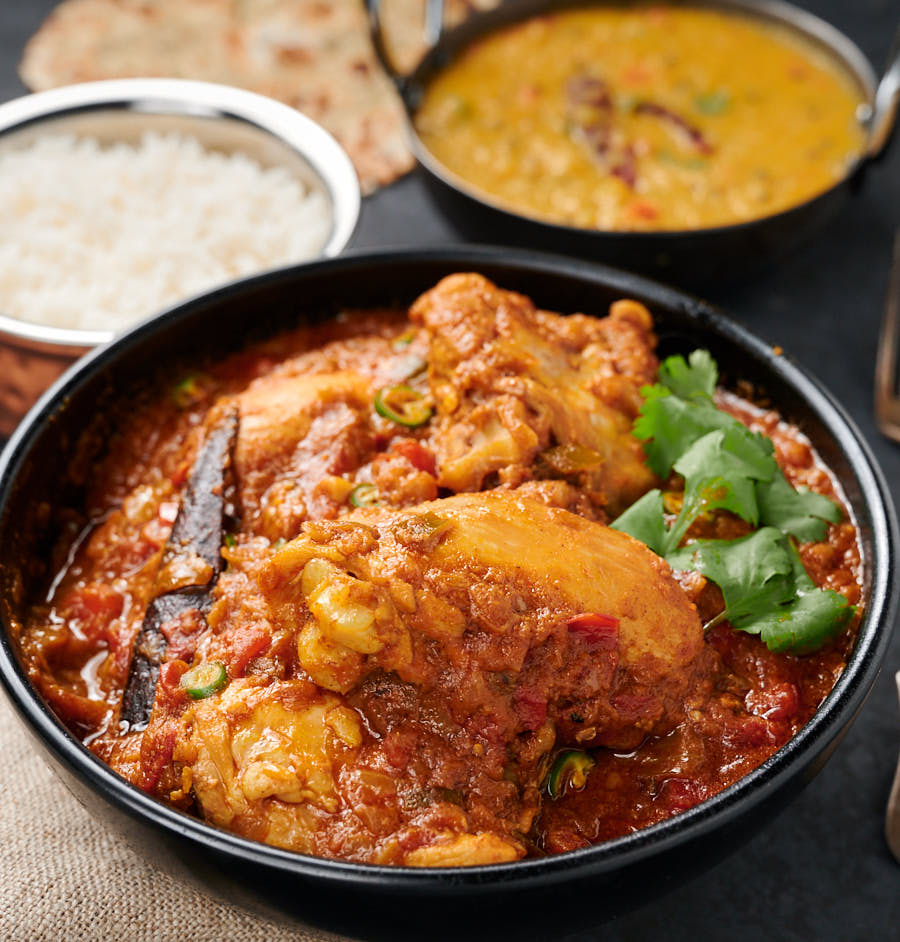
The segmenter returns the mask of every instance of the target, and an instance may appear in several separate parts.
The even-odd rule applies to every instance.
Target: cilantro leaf
[[[764,527],[750,535],[734,541],[702,540],[681,549],[666,558],[673,568],[697,570],[720,587],[727,606],[716,622],[727,618],[735,628],[758,635],[770,650],[798,654],[808,653],[819,648],[844,627],[855,610],[839,592],[817,588],[804,568],[796,549],[780,531],[772,527]]]
[[[662,494],[659,489],[653,489],[645,494],[614,521],[610,524],[612,528],[628,534],[643,542],[658,555],[663,555],[666,532]]]
[[[759,517],[756,495],[756,482],[771,480],[775,469],[773,460],[752,436],[745,435],[745,430],[730,428],[711,432],[695,442],[675,463],[674,470],[685,478],[685,488],[682,509],[667,538],[666,545],[667,552],[675,550],[693,522],[703,513],[719,508],[731,511],[754,526],[758,523]]]
[[[683,399],[693,399],[697,394],[712,398],[718,378],[717,366],[708,350],[697,349],[690,354],[687,362],[682,355],[669,356],[661,365],[658,372],[659,382],[677,396]]]
[[[850,605],[845,597],[836,591],[816,588],[808,592],[799,594],[793,602],[779,607],[744,622],[740,627],[743,631],[759,635],[769,649],[776,652],[806,654],[818,649],[842,629],[854,612],[854,607]]]
[[[770,440],[761,434],[753,432],[733,416],[717,408],[710,397],[715,387],[716,366],[707,351],[697,350],[688,358],[697,371],[692,373],[683,357],[669,357],[660,369],[660,379],[668,364],[667,384],[658,383],[641,389],[644,401],[633,428],[634,435],[642,440],[648,466],[661,478],[666,478],[676,461],[698,440],[714,430],[732,430],[771,458],[772,474],[777,467],[773,456],[774,448]]]
[[[804,542],[824,540],[826,533],[826,522],[838,523],[843,516],[837,504],[825,496],[806,490],[795,490],[780,470],[768,483],[759,486],[757,493],[761,521],[765,524],[775,526]]]
[[[856,610],[844,596],[835,591],[818,588],[807,573],[794,545],[788,544],[797,595],[793,601],[745,621],[740,627],[746,632],[758,634],[769,649],[777,652],[804,654],[816,650],[833,637],[845,626]]]
[[[770,611],[795,597],[796,589],[792,560],[783,534],[775,528],[765,527],[745,537],[730,541],[718,540],[699,540],[667,556],[667,560],[674,568],[698,571],[720,587],[727,607],[718,620],[727,619],[738,629],[750,623],[762,613]]]
[[[661,478],[667,477],[675,462],[696,441],[713,430],[730,428],[737,420],[717,409],[711,401],[699,399],[690,402],[673,395],[663,385],[644,386],[641,391],[644,401],[640,414],[634,424],[633,434],[644,441],[643,445],[648,467]]]
[[[815,587],[787,534],[807,542],[824,539],[827,521],[836,522],[842,517],[839,506],[826,497],[804,490],[794,490],[776,463],[773,443],[716,406],[712,399],[718,377],[716,364],[707,351],[696,350],[688,357],[669,357],[661,364],[658,384],[641,389],[644,400],[633,434],[642,440],[648,466],[663,479],[674,470],[685,479],[681,510],[669,528],[661,491],[649,491],[611,525],[641,540],[676,568],[698,571],[721,588],[726,608],[711,624],[727,618],[735,628],[759,635],[771,650],[804,653],[816,649],[844,626],[854,610],[840,593]],[[704,512],[724,509],[761,528],[740,540],[699,540],[678,548],[691,526]]]

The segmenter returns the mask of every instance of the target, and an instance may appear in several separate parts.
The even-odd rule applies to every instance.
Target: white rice
[[[310,188],[283,168],[264,168],[245,155],[209,152],[193,137],[147,133],[138,145],[101,146],[96,139],[49,134],[25,148],[0,155],[0,313],[42,324],[84,329],[120,329],[179,300],[239,276],[318,256],[331,229],[331,208],[324,192]]]

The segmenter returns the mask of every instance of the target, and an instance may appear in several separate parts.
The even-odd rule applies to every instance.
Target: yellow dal
[[[627,9],[599,7],[538,17],[477,41],[430,83],[416,118],[417,129],[426,147],[443,165],[490,200],[524,214],[581,227],[607,229],[691,229],[747,221],[795,206],[842,179],[862,147],[864,135],[855,113],[863,98],[852,77],[824,53],[782,28],[743,16],[689,8],[644,7]],[[572,82],[580,77],[608,90],[608,102],[600,107],[573,100]]]

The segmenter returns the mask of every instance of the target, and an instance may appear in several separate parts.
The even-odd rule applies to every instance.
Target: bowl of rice
[[[350,240],[359,215],[360,191],[354,167],[338,143],[320,126],[292,108],[252,92],[209,83],[171,79],[122,79],[69,86],[16,99],[0,106],[0,330],[0,434],[8,435],[46,386],[76,358],[126,328],[186,298],[253,273],[341,253]]]

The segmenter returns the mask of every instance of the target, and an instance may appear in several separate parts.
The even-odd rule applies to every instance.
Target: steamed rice
[[[136,147],[122,143],[103,147],[96,139],[51,134],[22,149],[0,155],[0,313],[41,324],[84,329],[118,330],[183,298],[243,275],[318,256],[332,228],[330,206],[325,192],[308,186],[283,168],[264,168],[245,155],[206,151],[195,137],[147,132]]]

